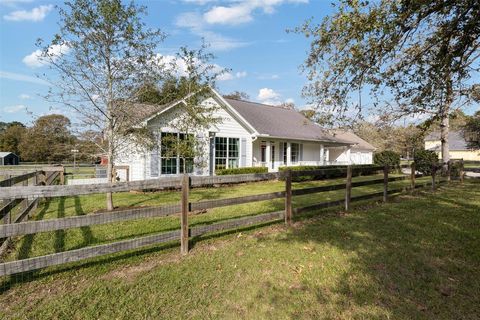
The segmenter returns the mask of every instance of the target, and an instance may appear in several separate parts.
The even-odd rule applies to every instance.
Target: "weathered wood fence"
[[[39,198],[31,198],[27,196],[20,198],[4,199],[0,207],[0,218],[5,225],[12,225],[20,223],[28,219],[31,214],[37,207]],[[64,168],[56,167],[56,170],[47,172],[42,170],[23,173],[0,181],[0,188],[12,188],[20,184],[23,186],[19,188],[25,188],[30,185],[34,186],[43,185],[50,185],[61,176],[61,171],[62,173]],[[7,236],[5,237],[0,237],[0,257],[4,255],[8,248],[11,242],[11,238]],[[17,173],[14,171],[8,171],[8,176]]]
[[[179,204],[154,207],[125,209],[116,211],[90,214],[82,216],[14,223],[0,224],[0,238],[12,237],[30,234],[75,228],[137,219],[180,215],[181,229],[107,244],[98,245],[57,253],[15,261],[0,263],[0,276],[14,274],[110,254],[173,241],[180,241],[181,254],[188,254],[190,239],[209,233],[223,231],[260,224],[284,221],[289,226],[293,217],[307,211],[343,205],[350,211],[350,203],[380,197],[386,202],[389,195],[406,191],[407,187],[389,189],[389,182],[404,180],[411,180],[408,189],[414,189],[431,185],[435,190],[435,184],[445,182],[436,180],[436,174],[432,175],[431,181],[420,183],[415,179],[422,175],[416,173],[414,165],[409,176],[389,177],[389,167],[371,167],[367,169],[371,175],[373,170],[383,173],[383,178],[363,181],[352,181],[352,167],[348,166],[344,169],[346,179],[345,183],[297,189],[292,189],[292,180],[296,177],[308,176],[328,173],[329,170],[339,170],[338,168],[303,171],[289,171],[275,173],[204,177],[192,176],[173,177],[142,181],[137,181],[114,184],[102,184],[86,186],[16,186],[0,188],[0,199],[16,200],[31,198],[68,196],[110,192],[170,188],[181,189],[182,196]],[[190,227],[188,221],[189,212],[274,199],[285,198],[285,206],[284,210]],[[281,179],[285,181],[285,190],[271,193],[196,202],[190,202],[189,195],[190,188],[270,180]],[[297,196],[345,189],[344,199],[320,203],[303,207],[292,208],[292,197]],[[383,191],[352,197],[351,192],[352,188],[377,184],[383,184]]]

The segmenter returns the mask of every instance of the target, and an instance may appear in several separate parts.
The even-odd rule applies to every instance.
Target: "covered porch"
[[[267,139],[258,138],[252,143],[253,166],[258,167],[268,167],[269,172],[274,172],[278,171],[280,167],[287,166],[295,166],[306,165],[310,166],[327,165],[346,165],[351,163],[350,158],[351,146],[335,144],[324,142],[297,140]]]

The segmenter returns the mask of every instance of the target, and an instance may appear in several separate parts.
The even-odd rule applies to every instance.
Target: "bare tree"
[[[155,51],[165,36],[159,29],[147,29],[141,19],[146,13],[146,8],[133,3],[124,4],[119,0],[72,0],[59,9],[60,21],[60,31],[47,46],[40,40],[38,44],[44,49],[41,57],[56,73],[56,77],[51,79],[52,87],[48,99],[69,107],[77,112],[86,128],[102,131],[105,138],[105,153],[108,159],[107,176],[110,182],[114,183],[113,170],[116,155],[133,138],[143,143],[149,139],[149,131],[142,129],[133,129],[140,116],[152,110],[142,110],[147,107],[135,104],[137,90],[142,83],[157,83],[164,75],[161,60]],[[112,193],[107,193],[107,210],[113,210]]]

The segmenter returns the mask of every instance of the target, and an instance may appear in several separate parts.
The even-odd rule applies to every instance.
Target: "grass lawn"
[[[400,195],[387,204],[359,203],[347,215],[338,208],[314,212],[302,217],[296,217],[294,227],[286,228],[280,224],[248,229],[205,239],[195,243],[189,255],[181,258],[178,247],[158,246],[135,252],[120,254],[3,279],[0,283],[0,318],[122,319],[153,318],[203,319],[207,318],[300,319],[415,319],[478,319],[480,300],[480,182],[468,180],[463,186],[455,183],[432,194],[427,191],[415,196]],[[73,199],[55,200],[44,206],[38,214],[52,219],[57,211],[67,215],[76,214],[79,206],[86,212],[102,205],[97,199],[79,197]],[[246,194],[281,189],[282,183],[271,182],[215,189],[196,189],[193,195],[195,199]],[[60,249],[70,249],[76,245],[76,234],[69,231],[59,234],[51,233],[48,240],[38,235],[31,240],[31,252],[42,255],[52,249],[37,242],[61,243]],[[125,237],[134,230],[148,232],[169,228],[168,223],[161,224],[155,221],[168,219],[151,219],[151,223],[133,227],[136,223],[117,224],[119,229],[108,229],[114,239]],[[119,195],[116,204],[129,203],[128,197],[151,204],[177,201],[176,194],[163,193],[148,195]],[[105,225],[78,232],[81,239],[103,242]],[[223,214],[237,216],[253,211],[239,208]],[[198,223],[215,212],[192,217]],[[272,205],[261,204],[257,210],[270,210]],[[297,204],[312,200],[296,198]],[[341,194],[331,194],[332,200]]]

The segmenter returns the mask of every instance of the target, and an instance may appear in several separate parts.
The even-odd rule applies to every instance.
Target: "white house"
[[[335,149],[330,152],[330,157],[331,161],[336,162],[345,162],[351,164],[373,164],[373,152],[377,149],[369,143],[353,133],[354,132],[343,130],[338,129],[333,131],[333,136],[340,139],[350,141],[354,143],[351,147],[350,152],[350,157],[347,159],[346,154],[343,150],[335,150]]]
[[[267,167],[270,172],[278,171],[281,166],[371,163],[371,157],[363,157],[357,162],[351,152],[359,143],[347,137],[335,136],[312,122],[296,111],[288,108],[278,107],[251,102],[223,98],[218,92],[212,90],[213,94],[201,103],[206,106],[214,105],[218,108],[217,115],[223,120],[205,132],[198,133],[197,138],[206,140],[205,156],[199,161],[192,161],[203,165],[189,165],[187,170],[195,175],[213,175],[217,169],[259,166]],[[129,180],[139,180],[155,178],[159,176],[181,174],[183,170],[182,160],[178,157],[168,158],[163,156],[161,148],[151,151],[132,151],[136,149],[131,147],[130,151],[117,155],[116,165],[128,167]],[[181,100],[166,106],[159,106],[155,112],[143,119],[142,124],[149,128],[161,139],[167,135],[182,135],[172,129],[172,124],[179,115],[179,105],[185,102]]]

